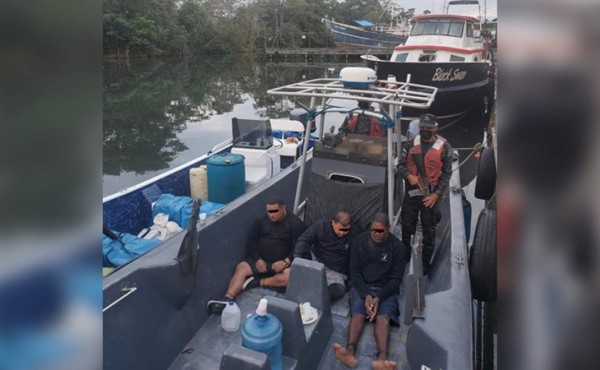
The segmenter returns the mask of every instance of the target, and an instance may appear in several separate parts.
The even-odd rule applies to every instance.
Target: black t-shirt
[[[296,244],[294,253],[296,257],[308,258],[309,251],[312,250],[319,262],[321,262],[328,268],[343,274],[348,274],[350,258],[350,243],[353,237],[358,233],[355,225],[352,225],[350,232],[340,238],[334,232],[332,227],[331,220],[323,220],[312,225],[301,235]]]
[[[280,222],[272,222],[266,213],[255,220],[250,232],[247,244],[247,257],[254,260],[263,259],[266,263],[271,263],[285,259],[286,257],[293,258],[293,247],[305,228],[304,223],[293,213],[287,212],[286,216]]]
[[[396,236],[389,234],[386,240],[379,244],[375,243],[371,236],[370,231],[365,231],[354,238],[351,245],[351,252],[350,273],[353,284],[361,297],[364,298],[369,294],[368,289],[372,287],[381,288],[377,295],[381,302],[398,291],[399,287],[402,280],[406,263],[408,260],[405,249],[402,243]]]

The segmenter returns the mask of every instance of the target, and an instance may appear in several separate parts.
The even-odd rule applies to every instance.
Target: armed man
[[[407,141],[403,149],[398,168],[400,175],[404,178],[406,185],[401,214],[402,240],[407,248],[410,248],[411,237],[416,231],[417,221],[420,213],[423,236],[423,274],[428,273],[435,246],[435,234],[436,226],[441,218],[439,203],[442,196],[447,190],[452,172],[452,150],[450,144],[442,137],[436,134],[438,124],[434,115],[430,114],[422,114],[419,120],[419,134],[411,141]]]

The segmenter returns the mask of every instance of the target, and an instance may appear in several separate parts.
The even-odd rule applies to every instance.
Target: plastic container
[[[339,74],[339,78],[345,88],[362,89],[367,89],[377,81],[376,73],[373,69],[365,67],[346,67],[341,70]]]
[[[222,312],[221,317],[221,325],[223,329],[228,332],[234,332],[240,329],[241,316],[241,312],[237,304],[232,300],[230,300]]]
[[[190,193],[192,199],[197,199],[208,200],[208,187],[207,166],[203,165],[199,167],[189,169]]]
[[[263,298],[260,302],[255,314],[246,319],[242,326],[242,345],[247,348],[264,353],[268,356],[272,370],[282,370],[282,326],[279,320],[274,315],[267,313],[267,300]]]
[[[208,201],[226,204],[243,194],[245,191],[245,177],[244,156],[239,154],[229,153],[214,155],[207,159],[208,191]]]

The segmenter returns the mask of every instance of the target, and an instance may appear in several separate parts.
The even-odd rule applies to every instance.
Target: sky
[[[443,0],[394,0],[398,5],[406,9],[415,8],[415,14],[421,14],[425,10],[429,10],[433,13],[442,13],[445,1]],[[497,17],[497,0],[479,0],[481,8],[481,16],[483,19],[484,13],[484,4],[485,6],[487,19],[491,20]],[[472,15],[477,15],[477,9],[475,6],[471,6],[466,10],[471,9],[475,11]],[[456,12],[460,11],[461,7],[456,7]]]

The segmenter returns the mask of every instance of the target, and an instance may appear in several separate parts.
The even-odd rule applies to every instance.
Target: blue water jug
[[[279,320],[274,315],[267,313],[267,300],[263,297],[259,303],[256,313],[245,320],[242,326],[242,345],[247,348],[264,353],[268,356],[272,370],[282,370],[282,326]]]

